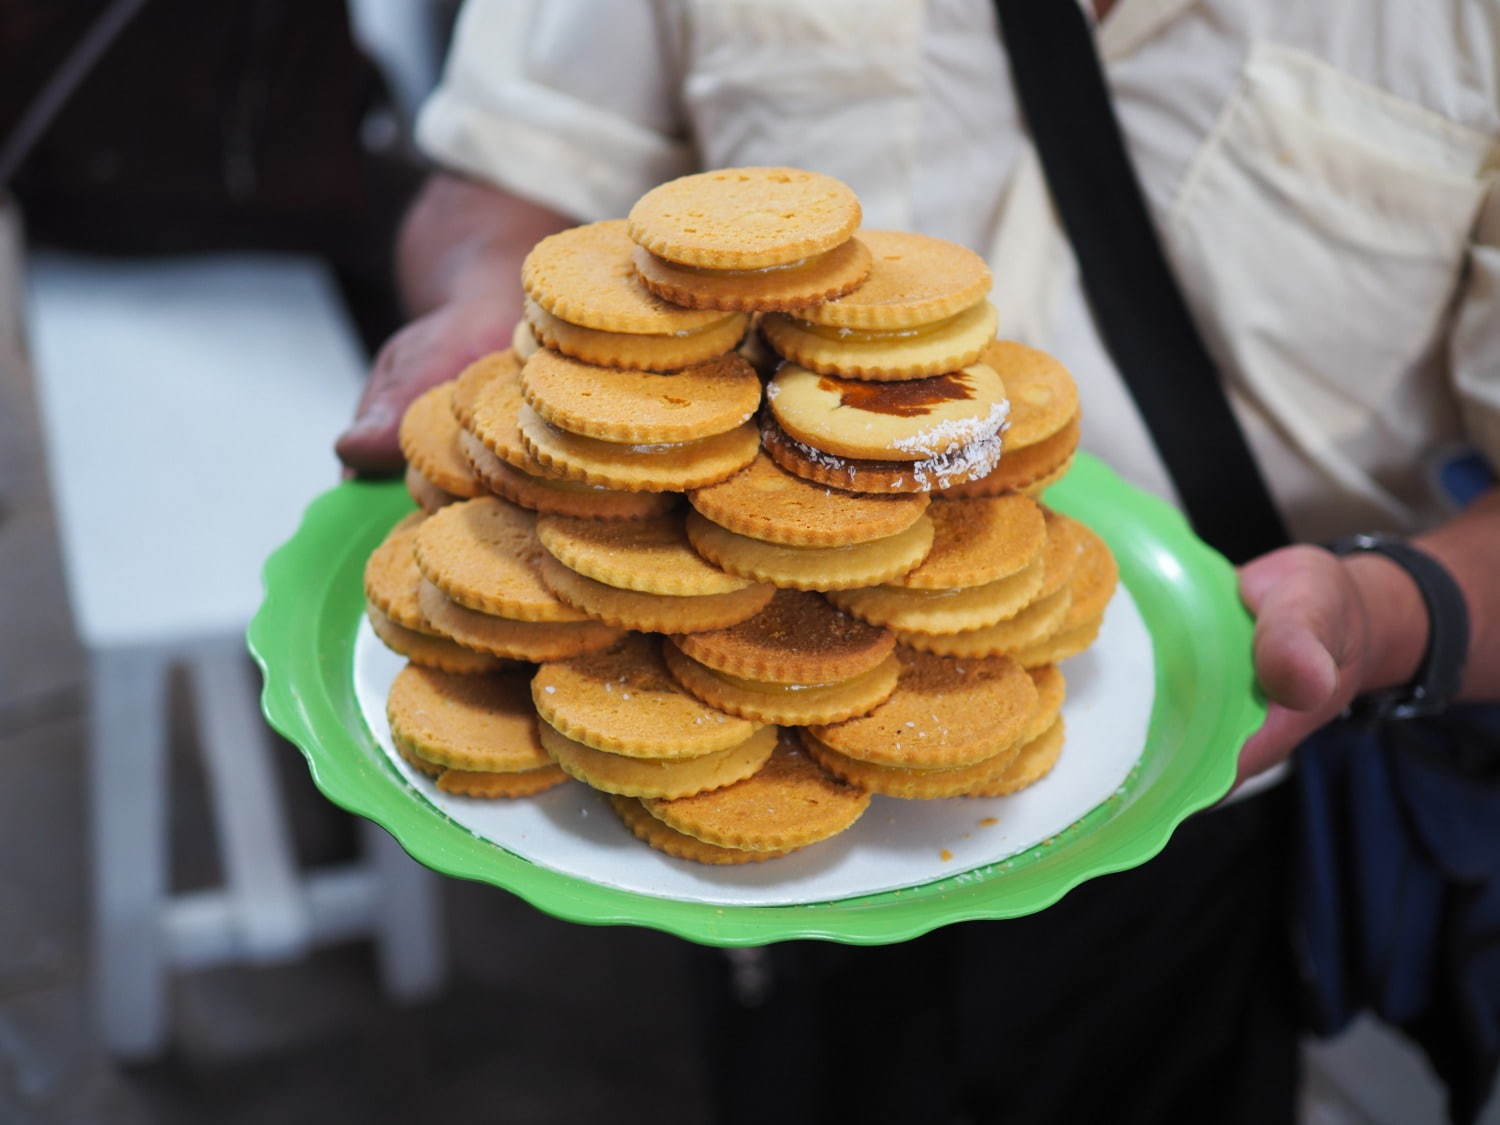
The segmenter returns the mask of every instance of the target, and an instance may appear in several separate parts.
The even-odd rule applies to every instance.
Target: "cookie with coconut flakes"
[[[1004,383],[994,370],[983,363],[923,379],[889,383],[874,383],[823,375],[789,363],[780,369],[766,391],[771,413],[783,431],[808,447],[844,458],[917,462],[936,455],[953,454],[966,447],[998,436],[1010,411]]]

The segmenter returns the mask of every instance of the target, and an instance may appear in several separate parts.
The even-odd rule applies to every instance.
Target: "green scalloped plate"
[[[987,866],[914,887],[834,901],[778,906],[722,906],[643,895],[547,870],[468,832],[410,789],[386,759],[362,717],[352,679],[355,637],[363,612],[362,574],[365,558],[412,503],[399,482],[345,482],[313,501],[293,538],[270,557],[264,569],[265,600],[248,630],[249,647],[264,673],[263,710],[271,725],[303,751],[317,787],[337,805],[381,824],[421,863],[442,873],[501,886],[555,917],[584,924],[631,924],[660,929],[703,944],[740,947],[803,937],[869,945],[900,942],[953,922],[1021,916],[1045,909],[1086,879],[1139,865],[1158,853],[1184,818],[1222,798],[1233,782],[1238,748],[1264,719],[1265,705],[1255,687],[1251,655],[1252,621],[1239,601],[1231,564],[1195,537],[1179,512],[1127,484],[1094,458],[1080,454],[1070,473],[1047,492],[1047,503],[1087,523],[1107,540],[1153,640],[1156,692],[1142,758],[1116,794],[1047,842]]]

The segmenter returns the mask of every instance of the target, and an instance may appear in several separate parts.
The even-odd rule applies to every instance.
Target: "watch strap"
[[[1414,677],[1408,684],[1362,696],[1351,706],[1351,716],[1375,720],[1412,718],[1439,714],[1459,693],[1466,664],[1470,632],[1469,615],[1464,595],[1448,570],[1431,555],[1394,536],[1358,534],[1330,543],[1327,548],[1339,557],[1359,553],[1377,553],[1400,565],[1413,578],[1428,612],[1429,626],[1426,649]]]

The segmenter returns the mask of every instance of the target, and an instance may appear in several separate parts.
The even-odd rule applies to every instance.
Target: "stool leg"
[[[447,972],[438,876],[410,858],[384,829],[367,820],[360,820],[366,862],[373,868],[378,885],[373,932],[382,981],[387,992],[397,999],[410,1002],[430,998],[440,990]]]
[[[166,754],[168,657],[164,649],[120,648],[91,653],[90,736],[90,799],[93,828],[94,963],[97,1012],[105,1047],[123,1057],[144,1057],[161,1050],[166,1034],[167,968],[162,922],[167,886]]]

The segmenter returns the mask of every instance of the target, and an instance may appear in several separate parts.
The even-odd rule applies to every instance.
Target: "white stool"
[[[326,270],[310,258],[241,255],[126,263],[38,253],[29,261],[28,326],[70,596],[80,635],[90,652],[95,945],[99,1011],[105,1045],[122,1056],[149,1056],[166,1041],[168,972],[234,962],[261,964],[297,957],[315,944],[373,934],[387,991],[404,1000],[429,995],[441,985],[445,967],[435,876],[409,859],[384,832],[365,821],[361,862],[304,873],[297,870],[242,636],[260,599],[260,564],[293,530],[308,499],[338,479],[330,441],[351,413],[366,363]],[[169,671],[180,664],[188,670],[226,885],[181,896],[168,893],[166,701]]]

